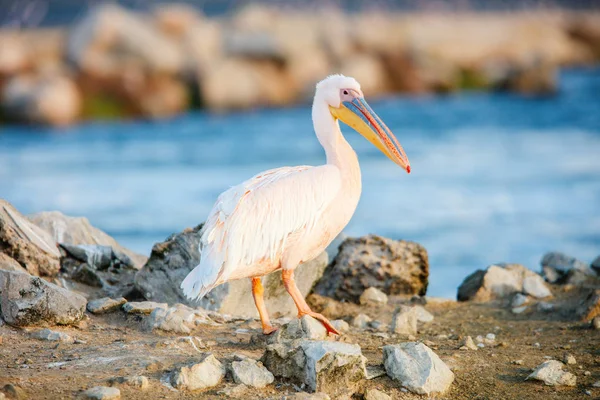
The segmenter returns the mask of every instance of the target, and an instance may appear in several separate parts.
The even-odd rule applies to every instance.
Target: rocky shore
[[[197,264],[199,227],[187,229],[155,245],[149,258],[130,252],[83,218],[73,218],[54,212],[24,216],[4,200],[0,203],[0,399],[48,399],[71,398],[98,399],[194,398],[285,399],[416,399],[425,398],[577,399],[600,396],[600,257],[589,264],[560,253],[548,253],[542,257],[539,273],[518,264],[495,264],[468,275],[458,289],[457,301],[426,296],[429,271],[427,250],[417,243],[371,236],[344,239],[314,260],[298,268],[298,285],[315,311],[325,314],[344,335],[328,337],[322,325],[310,317],[299,319],[276,274],[265,277],[265,297],[279,330],[270,336],[263,336],[247,282],[233,282],[219,288],[199,304],[187,303],[178,289],[180,280]]]
[[[535,11],[483,13],[469,12],[440,14],[370,11],[357,14],[347,14],[328,7],[317,12],[249,5],[223,18],[207,18],[194,9],[182,4],[163,5],[148,13],[136,13],[111,4],[94,7],[69,27],[20,31],[0,30],[0,121],[64,125],[87,119],[134,117],[158,118],[171,116],[193,108],[224,110],[285,105],[308,101],[314,90],[315,83],[330,73],[342,73],[356,77],[370,97],[402,92],[409,93],[450,92],[464,89],[505,90],[529,94],[548,94],[557,90],[556,73],[561,67],[596,64],[600,58],[600,16],[598,12]]]

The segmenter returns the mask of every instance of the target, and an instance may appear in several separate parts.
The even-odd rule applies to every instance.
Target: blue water
[[[413,171],[409,176],[356,133],[343,128],[359,156],[363,172],[363,196],[354,217],[345,231],[350,235],[376,234],[417,241],[429,250],[431,269],[429,295],[454,297],[458,285],[469,272],[498,261],[519,262],[537,271],[542,254],[549,250],[561,250],[589,262],[600,253],[600,70],[571,70],[562,74],[559,95],[539,98],[505,94],[466,93],[442,97],[394,97],[371,102],[372,106],[399,138],[410,158]],[[324,163],[324,154],[312,132],[309,106],[223,115],[193,113],[168,121],[91,123],[61,131],[44,128],[0,127],[0,195],[25,213],[56,209],[70,215],[83,215],[130,248],[148,254],[153,243],[164,239],[167,235],[203,221],[218,193],[262,170],[287,165]]]

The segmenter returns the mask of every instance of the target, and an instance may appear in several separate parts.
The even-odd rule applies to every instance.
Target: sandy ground
[[[425,307],[435,315],[434,322],[420,324],[417,340],[425,341],[454,371],[456,377],[451,389],[439,399],[567,399],[600,398],[600,389],[591,386],[600,379],[600,331],[591,329],[589,323],[568,320],[556,313],[514,314],[496,304],[449,303],[429,304]],[[96,386],[108,385],[111,378],[143,374],[150,379],[150,387],[144,391],[124,385],[119,386],[123,399],[209,399],[227,397],[220,391],[233,386],[230,378],[214,389],[197,392],[176,391],[164,383],[166,374],[177,364],[194,361],[201,352],[209,351],[224,362],[236,352],[258,359],[263,353],[259,323],[254,320],[232,322],[218,326],[200,326],[191,335],[201,338],[202,345],[197,349],[182,335],[143,331],[142,317],[127,315],[121,311],[103,316],[91,316],[79,327],[58,327],[52,329],[67,333],[82,342],[71,344],[44,341],[30,338],[27,329],[19,329],[4,325],[0,329],[0,385],[19,384],[31,399],[59,399],[77,397],[83,390]],[[577,387],[551,387],[535,381],[524,381],[532,369],[549,358],[562,360],[566,351],[574,356],[578,363],[564,367],[577,376]],[[312,297],[314,308],[322,309],[333,318],[343,316],[348,319],[362,311],[377,320],[388,323],[400,299],[391,298],[389,305],[377,307],[360,307]],[[370,366],[382,363],[382,346],[404,341],[397,337],[382,338],[376,331],[361,331],[351,326],[350,331],[336,340],[360,344]],[[275,383],[264,389],[249,389],[238,396],[245,399],[280,398],[296,391],[290,382],[276,378]],[[385,375],[365,382],[364,388],[377,388],[397,399],[420,399],[424,397],[401,391],[399,385]],[[463,336],[484,336],[489,333],[496,334],[496,343],[475,351],[458,349]],[[515,364],[514,360],[522,360],[522,365]],[[353,398],[362,398],[360,393]]]

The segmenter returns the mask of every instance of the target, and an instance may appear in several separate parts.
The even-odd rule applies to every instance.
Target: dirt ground
[[[569,317],[559,313],[527,312],[517,315],[497,304],[447,303],[430,303],[425,306],[436,317],[431,323],[420,324],[417,340],[424,341],[454,370],[455,380],[450,390],[438,399],[571,399],[600,398],[600,389],[591,386],[600,379],[600,331],[592,329],[589,323],[569,321]],[[145,374],[150,379],[150,387],[144,391],[124,385],[119,386],[122,399],[210,399],[227,397],[222,391],[234,386],[230,378],[213,390],[193,392],[176,391],[164,383],[168,372],[177,364],[194,361],[200,353],[210,351],[225,364],[236,352],[258,359],[263,353],[264,345],[259,323],[254,320],[242,320],[215,326],[199,326],[191,335],[202,339],[195,348],[189,339],[173,334],[143,331],[142,316],[131,316],[119,311],[105,316],[92,316],[79,327],[56,327],[51,329],[67,333],[79,341],[73,344],[61,344],[30,338],[28,332],[36,329],[19,329],[4,325],[0,329],[0,385],[18,384],[31,399],[59,399],[76,397],[84,390],[96,386],[108,386],[111,378]],[[564,367],[577,376],[577,387],[551,387],[535,381],[524,381],[532,369],[549,358],[561,360],[566,352],[573,355],[578,363]],[[340,303],[314,296],[310,300],[315,308],[334,318],[343,317],[348,320],[359,312],[366,313],[372,318],[389,324],[394,310],[401,300],[392,298],[387,306],[367,307]],[[351,326],[350,331],[336,340],[359,344],[370,366],[382,363],[382,346],[407,340],[373,331],[361,331]],[[278,379],[265,389],[248,389],[237,397],[245,399],[280,399],[297,391],[291,383]],[[421,399],[425,397],[402,391],[399,385],[385,375],[365,382],[364,388],[378,388],[395,399]],[[466,336],[484,336],[489,333],[496,334],[496,343],[477,350],[459,350],[461,339]],[[522,365],[514,364],[515,360],[522,360]],[[361,400],[361,393],[353,397]]]

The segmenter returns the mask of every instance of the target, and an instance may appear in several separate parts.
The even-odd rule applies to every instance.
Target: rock
[[[389,295],[408,294],[425,295],[428,283],[429,268],[427,251],[419,244],[406,241],[396,241],[374,235],[370,235],[359,238],[348,238],[341,244],[339,253],[333,262],[328,266],[321,279],[314,289],[315,293],[341,300],[357,302],[361,294],[369,287],[374,287]]]
[[[159,303],[148,301],[142,302],[129,302],[123,305],[122,307],[125,312],[131,314],[151,314],[155,309],[159,308],[166,309],[168,308],[168,304],[164,303]]]
[[[113,387],[108,387],[98,386],[87,390],[83,393],[83,397],[87,399],[100,400],[117,400],[121,398],[120,390]]]
[[[523,280],[523,293],[539,299],[551,296],[552,294],[551,292],[545,284],[543,278],[536,274],[527,276]]]
[[[600,316],[594,318],[592,324],[595,330],[600,330]]]
[[[568,353],[565,353],[563,357],[563,362],[568,365],[573,365],[577,363],[575,357],[572,355]]]
[[[398,382],[412,392],[420,394],[443,393],[448,389],[454,380],[454,375],[447,365],[430,349],[422,343],[410,342],[397,345],[388,345],[383,347],[384,361],[384,365],[388,376]]]
[[[404,335],[417,335],[417,322],[418,316],[417,312],[416,307],[400,306],[396,311],[393,317],[392,322],[390,328],[392,333]]]
[[[53,331],[49,329],[45,329],[31,333],[31,337],[42,340],[53,341],[59,341],[63,343],[74,343],[74,339],[69,335],[65,333],[61,332]]]
[[[434,316],[422,306],[414,306],[415,311],[417,316],[417,321],[419,322],[426,323],[431,322],[434,320]]]
[[[45,232],[30,222],[22,215],[8,202],[0,199],[0,242],[3,243],[1,252],[13,259],[26,269],[30,274],[37,275],[52,276],[59,272],[60,266],[59,260],[60,253],[53,239]]]
[[[304,392],[300,392],[294,394],[290,396],[285,396],[285,400],[330,400],[331,398],[325,393],[314,393],[312,394]]]
[[[359,301],[361,305],[370,305],[374,306],[387,304],[388,300],[387,295],[375,287],[372,287],[365,290],[360,296]]]
[[[0,270],[3,270],[15,272],[27,272],[27,270],[22,267],[17,261],[7,255],[3,253],[0,253]]]
[[[219,384],[225,375],[225,369],[221,363],[211,354],[205,354],[200,362],[177,368],[172,374],[170,378],[172,386],[178,389],[196,390],[213,387]]]
[[[467,336],[461,343],[460,348],[462,350],[475,350],[475,352],[478,348],[475,344],[471,336]]]
[[[588,264],[577,259],[559,252],[549,252],[544,255],[541,261],[542,271],[543,276],[548,282],[557,284],[574,283],[585,278],[585,276],[593,276],[595,273]],[[578,275],[583,275],[583,277],[579,277]]]
[[[350,326],[346,321],[339,319],[337,320],[335,320],[331,321],[331,323],[335,329],[339,331],[341,333],[348,332],[349,328],[350,330]]]
[[[146,256],[138,254],[122,246],[113,238],[101,230],[91,225],[88,219],[84,217],[75,217],[67,216],[57,211],[52,211],[48,212],[42,212],[26,216],[31,222],[50,234],[56,243],[71,245],[89,245],[108,246],[117,254],[121,253],[126,255],[133,263],[136,269],[140,269],[144,265],[147,260]]]
[[[369,380],[382,376],[386,375],[386,373],[385,368],[381,365],[371,365],[366,367],[367,373],[366,378]]]
[[[528,307],[526,306],[522,306],[520,307],[515,307],[511,309],[511,312],[514,314],[520,314],[527,310]]]
[[[366,394],[365,392],[364,400],[392,400],[392,397],[388,395],[383,392],[376,389],[367,389]]]
[[[371,322],[371,318],[367,315],[362,313],[355,316],[352,321],[352,326],[353,326],[360,329],[366,329],[369,322]]]
[[[496,299],[503,299],[516,293],[523,293],[537,296],[548,295],[549,291],[538,275],[519,264],[499,264],[490,266],[485,270],[477,270],[466,278],[459,287],[457,297],[459,301],[471,301],[484,302]],[[527,290],[533,291],[531,293],[525,292]],[[527,282],[527,287],[525,288],[525,282]]]
[[[528,380],[533,379],[541,381],[550,386],[560,386],[564,385],[569,386],[576,386],[576,377],[571,373],[562,370],[563,366],[561,362],[554,360],[549,360],[539,365],[526,379]]]
[[[167,309],[161,306],[153,309],[147,321],[147,326],[149,330],[159,329],[164,331],[188,334],[197,326],[203,324],[208,324],[213,323],[204,310],[194,309],[182,304],[177,304]]]
[[[520,307],[527,303],[529,300],[527,296],[520,293],[516,293],[518,294],[515,294],[511,301],[511,307],[516,308],[516,307]]]
[[[597,256],[592,262],[590,266],[592,269],[596,274],[596,275],[600,275],[600,256]]]
[[[185,277],[200,261],[199,245],[201,225],[193,229],[187,229],[180,234],[172,235],[164,242],[156,244],[153,248],[150,258],[142,270],[135,276],[135,286],[146,299],[154,301],[165,302],[170,304],[179,303],[195,307],[199,306],[205,309],[240,317],[254,317],[258,316],[252,297],[250,279],[237,280],[223,284],[214,289],[202,299],[196,302],[191,301],[184,296],[179,286]],[[294,316],[298,313],[295,304],[283,286],[281,280],[281,275],[280,271],[268,275],[262,278],[266,306],[271,315],[278,313],[285,316]],[[327,256],[324,252],[316,258],[298,267],[295,272],[296,283],[302,294],[307,295],[316,281],[320,278],[327,264]]]
[[[22,388],[18,385],[11,384],[7,384],[2,388],[3,394],[9,395],[9,399],[20,400],[25,400],[29,399],[29,397],[23,388]]]
[[[231,365],[231,369],[233,378],[236,383],[241,383],[245,385],[257,388],[262,388],[274,382],[274,375],[269,371],[260,363],[248,358],[239,361],[234,361]]]
[[[111,380],[111,384],[124,384],[137,389],[144,390],[148,389],[149,385],[149,380],[146,376],[140,375],[135,376],[123,377],[116,378]]]
[[[598,382],[595,382],[592,386],[596,388],[600,388],[600,381],[596,381]]]
[[[113,312],[120,308],[128,301],[124,298],[114,299],[107,297],[102,298],[94,300],[87,302],[87,310],[94,314],[103,314]]]
[[[337,342],[303,340],[286,344],[274,344],[268,345],[262,359],[263,363],[275,376],[292,379],[301,384],[305,384],[310,392],[326,392],[334,398],[344,396],[351,396],[358,388],[361,382],[366,376],[365,366],[366,358],[362,356],[360,347],[356,345]]]
[[[15,326],[21,326],[41,324],[45,323],[63,325],[69,325],[77,323],[83,318],[87,301],[84,297],[28,274],[0,270],[0,309],[4,320],[8,323]]]
[[[554,304],[546,302],[539,302],[537,305],[537,310],[541,312],[549,312],[553,311],[555,307]]]
[[[581,299],[577,308],[575,312],[580,317],[582,321],[591,321],[595,318],[600,315],[600,289],[588,289],[590,290],[583,291]]]
[[[279,329],[268,338],[268,343],[279,343],[298,339],[323,340],[328,336],[327,331],[321,323],[312,317],[306,315],[299,319],[294,319]]]

